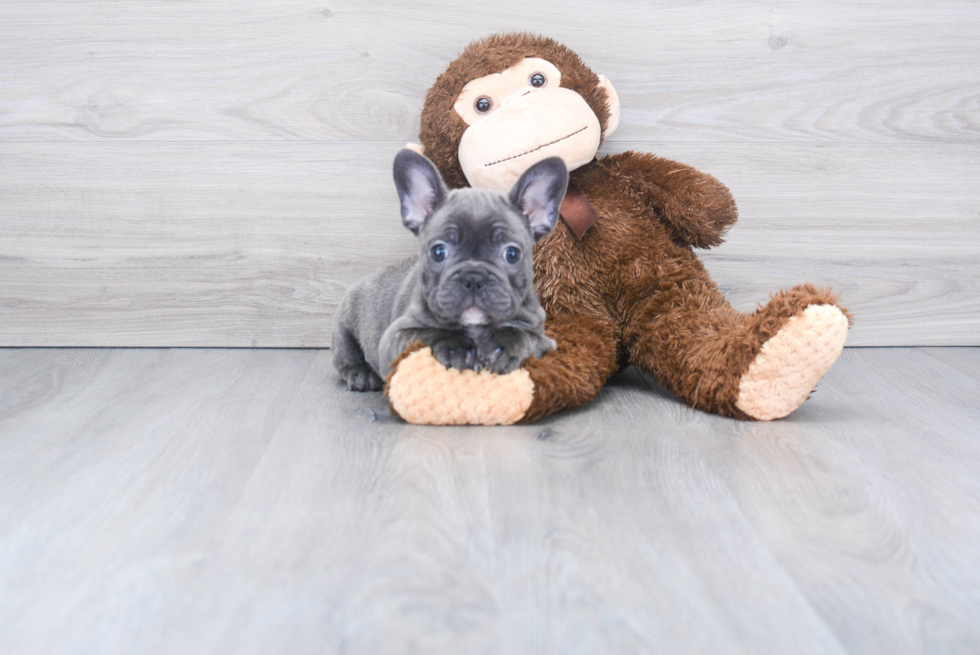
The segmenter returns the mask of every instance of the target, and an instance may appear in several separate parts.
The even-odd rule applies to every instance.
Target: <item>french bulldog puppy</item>
[[[405,148],[396,155],[393,168],[404,225],[421,239],[420,255],[387,268],[357,283],[344,297],[336,313],[333,335],[333,364],[350,389],[357,391],[380,390],[395,358],[414,340],[430,346],[435,358],[447,367],[507,373],[516,369],[529,355],[540,357],[557,345],[544,334],[545,313],[533,288],[532,245],[554,228],[569,178],[564,162],[556,156],[539,162],[524,173],[507,195],[486,189],[464,188],[448,192],[436,167],[425,157]]]

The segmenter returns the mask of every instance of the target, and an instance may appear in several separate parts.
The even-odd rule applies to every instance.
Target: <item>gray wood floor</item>
[[[409,426],[391,418],[381,396],[349,394],[332,374],[328,350],[0,349],[0,653],[980,653],[980,349],[929,349],[847,349],[808,403],[790,418],[774,423],[741,423],[689,410],[632,369],[618,375],[595,403],[536,425],[506,428],[441,428]]]
[[[330,318],[342,294],[357,278],[414,251],[415,242],[400,224],[389,165],[398,149],[417,138],[422,98],[437,76],[469,41],[497,31],[530,30],[556,37],[614,83],[622,100],[622,125],[601,151],[644,150],[697,166],[731,186],[742,216],[723,247],[705,254],[706,264],[737,307],[749,310],[778,288],[806,281],[835,287],[858,318],[848,340],[851,345],[980,345],[980,7],[975,0],[824,0],[815,3],[768,0],[617,0],[605,3],[544,0],[530,10],[523,0],[392,2],[388,0],[257,0],[182,2],[163,0],[0,1],[0,346],[328,346]]]

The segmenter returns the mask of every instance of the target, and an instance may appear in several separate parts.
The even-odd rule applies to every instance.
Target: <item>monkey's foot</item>
[[[534,395],[534,384],[526,370],[518,369],[505,375],[498,375],[487,371],[459,370],[445,367],[435,359],[430,348],[417,343],[411,345],[392,366],[392,372],[387,379],[386,391],[393,411],[409,423],[437,425],[508,425],[516,423],[525,415]]]
[[[757,420],[771,420],[784,417],[796,409],[805,401],[820,379],[840,355],[847,335],[848,319],[837,306],[825,304],[807,306],[803,312],[788,319],[778,332],[764,343],[755,359],[741,378],[736,406],[744,413]]]

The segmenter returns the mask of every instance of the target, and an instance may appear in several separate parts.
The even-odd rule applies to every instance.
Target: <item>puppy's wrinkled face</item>
[[[449,193],[445,200],[426,223],[420,235],[422,244],[421,262],[424,293],[431,312],[448,325],[461,325],[465,326],[503,323],[514,319],[525,302],[529,289],[533,289],[533,268],[530,254],[534,243],[526,220],[520,210],[503,194],[481,189],[460,189]]]
[[[539,309],[534,291],[531,252],[534,242],[549,233],[555,224],[568,181],[568,174],[564,162],[558,157],[547,158],[526,170],[507,195],[487,189],[460,189],[448,193],[437,169],[423,156],[407,149],[396,155],[393,169],[404,225],[421,238],[422,293],[430,313],[446,327],[497,325],[513,320],[529,302]]]

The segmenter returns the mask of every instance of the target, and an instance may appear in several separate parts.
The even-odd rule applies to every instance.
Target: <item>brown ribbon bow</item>
[[[579,191],[575,185],[569,182],[565,196],[560,208],[560,215],[580,241],[585,234],[598,218],[597,214],[583,194]]]

